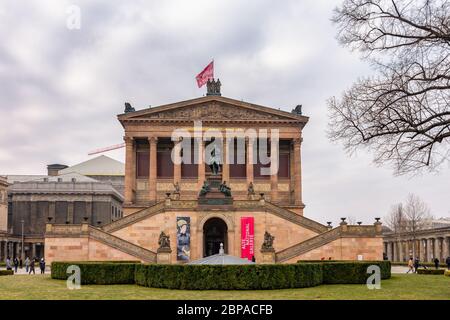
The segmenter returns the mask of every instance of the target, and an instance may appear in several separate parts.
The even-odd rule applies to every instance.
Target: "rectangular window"
[[[197,155],[195,155],[194,151],[194,147],[192,144],[191,151],[191,163],[189,164],[182,162],[181,167],[181,172],[182,178],[197,178],[198,176],[198,165],[194,163],[194,160]]]
[[[157,177],[160,178],[173,178],[174,166],[171,156],[171,150],[165,150],[163,151],[158,151],[157,154]]]
[[[229,164],[229,170],[230,178],[246,178],[246,153],[244,150],[244,155],[241,155],[241,159],[238,160],[238,145],[242,145],[242,141],[240,140],[238,144],[238,139],[234,139],[234,148],[233,159],[230,159],[232,163]],[[242,162],[242,159],[245,163],[239,163],[239,161]]]
[[[139,178],[148,178],[149,176],[149,152],[147,151],[140,151],[136,152],[136,177]]]
[[[280,154],[279,155],[279,167],[278,176],[281,178],[289,178],[290,176],[290,157],[289,153],[282,153]]]
[[[270,175],[268,174],[262,174],[261,171],[262,168],[270,168],[271,163],[266,164],[262,164],[261,162],[260,155],[260,146],[261,140],[256,140],[258,141],[257,154],[253,155],[255,161],[257,159],[256,163],[253,166],[253,170],[254,178],[257,179],[270,179]],[[267,151],[266,155],[263,157],[268,158],[270,158],[270,143],[266,140],[266,145]],[[269,172],[269,169],[265,170],[263,170]],[[263,160],[267,161],[266,159]]]

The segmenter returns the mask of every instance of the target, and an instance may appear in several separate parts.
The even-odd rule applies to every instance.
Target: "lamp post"
[[[24,221],[22,218],[21,223],[21,233],[22,231],[21,238],[21,258],[23,261],[24,257]]]

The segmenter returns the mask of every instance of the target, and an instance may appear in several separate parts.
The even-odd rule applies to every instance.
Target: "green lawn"
[[[443,299],[450,300],[450,278],[439,275],[415,275],[394,274],[391,279],[382,281],[382,288],[378,290],[368,290],[365,285],[324,285],[312,288],[259,291],[199,291],[177,290],[157,289],[142,287],[135,285],[113,285],[103,286],[87,285],[78,290],[67,290],[65,280],[52,280],[49,275],[28,275],[0,276],[0,299],[117,299],[121,300],[130,299],[228,299],[236,300],[241,299],[379,299]]]

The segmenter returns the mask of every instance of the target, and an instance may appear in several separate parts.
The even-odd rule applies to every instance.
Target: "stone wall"
[[[119,260],[124,261],[139,260],[134,257],[93,239],[86,237],[60,237],[56,238],[52,237],[46,238],[45,245],[45,259],[49,265],[53,261],[98,261]]]
[[[335,240],[316,249],[314,249],[306,253],[286,261],[286,263],[294,263],[300,260],[319,260],[323,258],[328,259],[331,257],[332,260],[357,260],[359,254],[362,256],[363,260],[383,260],[383,241],[382,237],[373,237],[369,238],[361,237],[350,237],[348,238],[344,237],[339,239]]]

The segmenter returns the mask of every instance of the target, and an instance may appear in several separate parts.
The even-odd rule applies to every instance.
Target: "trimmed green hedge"
[[[364,284],[371,275],[370,273],[366,273],[370,265],[375,265],[380,267],[381,275],[381,279],[389,279],[391,276],[391,265],[389,261],[339,261],[333,260],[299,260],[298,264],[305,264],[322,262],[323,270],[323,284]]]
[[[12,270],[0,270],[0,276],[2,276],[13,275],[14,273],[14,271]]]
[[[69,266],[74,265],[80,267],[81,277],[81,284],[134,284],[135,266],[139,264],[138,262],[115,261],[111,262],[53,262],[51,265],[51,278],[65,280],[72,274],[67,274],[67,270]]]
[[[138,285],[157,288],[180,289],[203,290],[251,290],[268,289],[299,288],[316,286],[322,284],[322,269],[320,264],[295,264],[241,265],[161,265],[154,264],[150,265],[137,265],[135,280]]]
[[[79,266],[81,271],[81,284],[137,284],[143,286],[158,288],[198,290],[249,290],[299,288],[316,286],[322,284],[364,284],[371,274],[367,273],[368,266],[377,265],[381,268],[381,279],[387,279],[391,277],[389,261],[331,261],[305,261],[295,264],[220,265],[181,265],[145,264],[125,262],[53,262],[51,266],[51,278],[66,280],[70,274],[66,274],[68,266],[75,265]]]
[[[418,274],[433,275],[444,275],[445,271],[445,269],[427,269],[419,268],[417,271]]]

